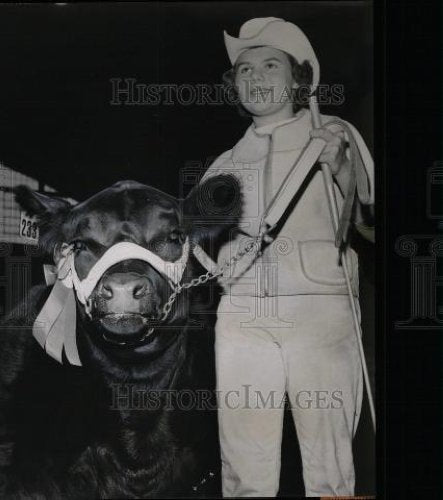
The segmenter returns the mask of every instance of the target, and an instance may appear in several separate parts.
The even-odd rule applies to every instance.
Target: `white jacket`
[[[264,249],[263,254],[251,264],[251,259],[243,257],[229,274],[221,280],[226,293],[234,295],[267,296],[309,294],[346,294],[347,290],[342,268],[338,264],[338,251],[334,243],[334,236],[321,171],[318,167],[290,213],[274,241]],[[276,192],[309,140],[309,132],[312,128],[310,111],[305,110],[296,119],[276,124],[271,134],[260,135],[253,124],[248,128],[244,136],[235,146],[218,157],[205,174],[204,179],[222,173],[231,173],[240,179],[243,197],[243,207],[239,234],[233,234],[231,240],[221,248],[218,258],[219,264],[232,256],[258,232],[267,192],[266,201]],[[352,131],[364,163],[368,178],[369,200],[374,203],[374,175],[372,159],[364,142],[357,130],[348,123]],[[358,266],[357,255],[351,249],[350,253],[352,264],[350,271],[354,292],[358,296]],[[343,204],[343,196],[336,185],[336,194],[339,210]],[[335,117],[323,116],[321,121],[325,124]]]

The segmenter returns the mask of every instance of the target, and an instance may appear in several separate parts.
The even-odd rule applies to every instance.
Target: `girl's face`
[[[257,117],[268,117],[275,121],[293,117],[292,94],[291,90],[297,86],[293,78],[291,65],[288,57],[283,51],[270,47],[258,47],[247,50],[240,54],[235,64],[235,83],[241,103],[248,112]]]

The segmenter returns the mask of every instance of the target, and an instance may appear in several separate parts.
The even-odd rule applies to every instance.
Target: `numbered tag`
[[[21,212],[19,233],[21,237],[25,240],[29,241],[38,242],[39,231],[36,218],[28,216],[26,212]]]

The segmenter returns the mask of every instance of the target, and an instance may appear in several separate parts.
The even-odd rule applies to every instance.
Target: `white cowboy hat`
[[[242,52],[252,47],[259,46],[269,46],[283,51],[291,55],[301,64],[306,60],[311,64],[313,71],[313,81],[311,87],[313,92],[319,83],[320,73],[320,69],[318,61],[314,51],[306,35],[295,25],[282,19],[273,17],[255,18],[246,22],[241,26],[238,38],[232,37],[224,30],[224,38],[227,51],[232,65],[234,65],[237,59]]]

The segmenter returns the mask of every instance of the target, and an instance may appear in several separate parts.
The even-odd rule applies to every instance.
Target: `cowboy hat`
[[[314,51],[306,35],[295,25],[282,19],[273,17],[255,18],[246,22],[241,26],[238,38],[232,37],[224,30],[224,38],[226,47],[231,64],[234,65],[237,59],[241,53],[250,48],[260,46],[269,46],[283,51],[291,55],[301,64],[306,60],[310,63],[313,70],[313,81],[311,87],[313,92],[319,83],[320,71],[319,64]]]

